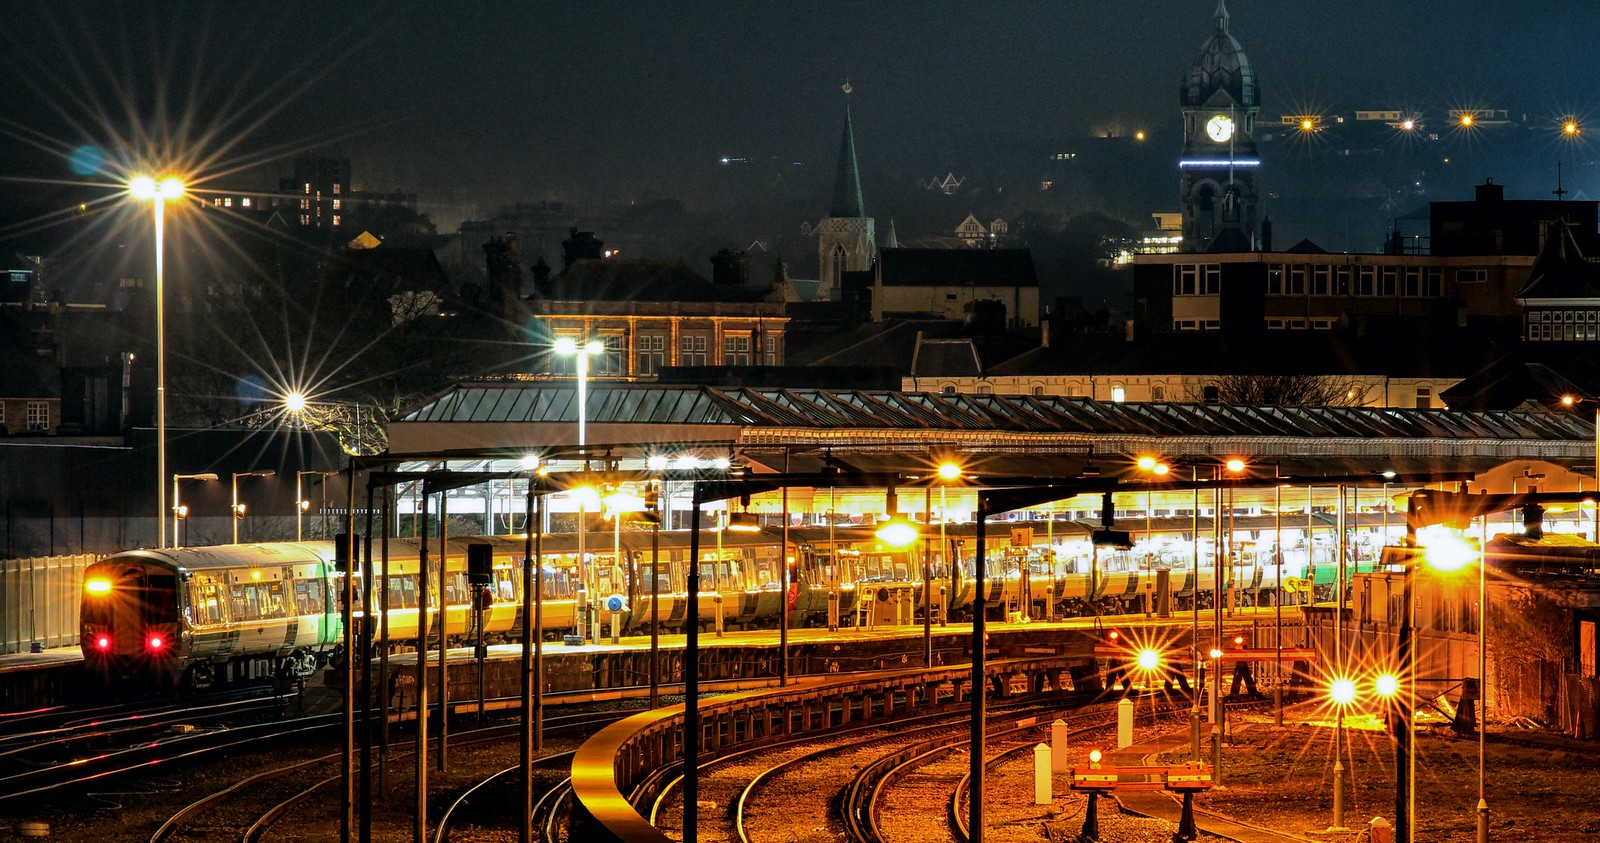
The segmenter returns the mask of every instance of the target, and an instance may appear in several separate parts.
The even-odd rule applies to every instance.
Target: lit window
[[[1117,384],[1112,386],[1112,402],[1121,403],[1126,400],[1126,393],[1124,385]]]
[[[337,182],[332,184],[332,192],[334,195],[338,195],[342,194],[342,184]]]
[[[336,200],[332,200],[332,209],[336,211],[341,210],[341,206],[342,200],[334,199]]]
[[[308,182],[303,185],[303,192],[308,195],[311,193],[311,186]]]
[[[241,201],[241,205],[248,208],[252,206],[252,198],[243,198]]]
[[[341,225],[341,216],[337,214],[332,216],[332,225],[336,227]]]

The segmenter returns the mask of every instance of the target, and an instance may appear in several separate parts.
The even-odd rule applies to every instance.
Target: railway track
[[[150,843],[189,843],[193,841],[222,841],[256,843],[287,821],[301,831],[337,822],[340,753],[329,753],[288,763],[236,780],[177,810],[148,839]],[[495,782],[513,781],[513,787],[521,766],[501,770],[463,790],[440,818],[436,840],[451,840],[451,830],[467,817],[467,806],[477,803],[486,812],[491,802],[489,787]],[[551,717],[546,724],[551,733],[585,733],[608,724],[632,712],[585,712]],[[507,723],[456,733],[450,741],[453,748],[503,742],[521,735],[520,723]],[[389,777],[398,779],[410,777],[405,762],[415,756],[414,742],[391,745]],[[546,771],[563,757],[570,761],[571,752],[560,752],[534,760],[536,770]]]
[[[833,801],[794,800],[792,793],[836,792],[840,770],[865,764],[882,755],[885,745],[902,746],[907,740],[949,743],[966,730],[967,712],[963,710],[948,710],[880,724],[806,735],[730,754],[702,764],[699,782],[700,820],[703,836],[744,840],[774,839],[761,826],[769,823],[774,809],[781,809],[783,826],[839,836],[845,833],[845,820],[839,816]],[[681,781],[674,771],[661,773],[641,783],[632,798],[653,823],[667,832],[681,831]],[[1087,703],[1086,699],[1057,698],[1053,700],[1028,700],[992,712],[998,722],[1044,718],[1049,713]],[[796,777],[813,777],[831,787],[822,787],[815,782],[787,789],[777,783]],[[775,789],[791,794],[781,807],[760,801]]]

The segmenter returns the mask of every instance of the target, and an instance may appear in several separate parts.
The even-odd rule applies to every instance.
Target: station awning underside
[[[1074,397],[799,389],[718,389],[704,386],[590,383],[585,409],[589,444],[647,447],[654,443],[719,443],[773,468],[807,472],[826,463],[867,470],[904,468],[908,452],[982,454],[996,462],[993,473],[1040,474],[1049,468],[1077,472],[1117,455],[1154,452],[1171,457],[1175,465],[1235,454],[1295,465],[1295,473],[1348,473],[1352,466],[1403,471],[1486,468],[1516,459],[1541,459],[1573,466],[1594,465],[1595,424],[1588,414],[1515,411],[1465,411],[1346,407],[1294,407],[1180,403],[1114,403]],[[575,444],[579,409],[576,385],[569,381],[505,382],[458,384],[390,425],[392,454]]]

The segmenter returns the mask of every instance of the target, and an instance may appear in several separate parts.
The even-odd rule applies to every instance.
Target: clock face
[[[1233,136],[1235,129],[1234,121],[1228,116],[1219,114],[1212,117],[1206,124],[1206,130],[1209,137],[1215,142],[1219,143],[1228,141]]]

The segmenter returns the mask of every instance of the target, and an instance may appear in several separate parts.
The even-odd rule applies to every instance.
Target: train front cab
[[[84,576],[84,593],[80,613],[81,647],[87,667],[99,676],[104,684],[127,680],[147,686],[171,686],[177,682],[182,662],[177,656],[181,643],[177,571],[157,560],[137,555],[110,557],[87,566]]]

